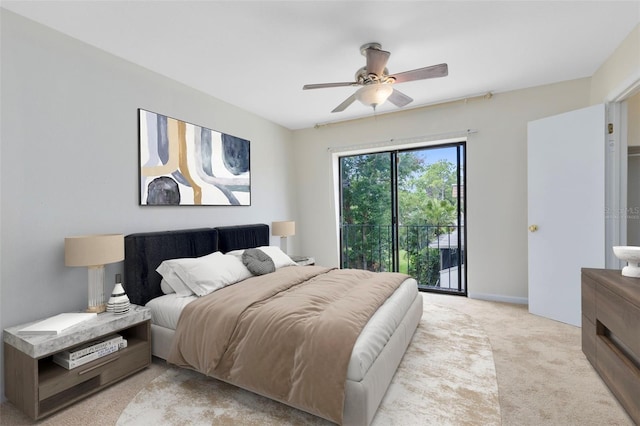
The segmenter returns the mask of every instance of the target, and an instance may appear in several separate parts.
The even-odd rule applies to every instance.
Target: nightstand
[[[315,264],[315,260],[313,257],[303,256],[291,255],[293,256],[290,256],[292,260],[298,264],[300,266],[316,265]]]
[[[149,366],[151,361],[150,309],[132,304],[130,311],[125,314],[101,313],[97,317],[74,326],[57,335],[22,335],[18,333],[26,324],[4,329],[4,376],[6,398],[34,420],[47,416],[136,372]],[[67,370],[53,362],[53,354],[74,348],[114,333],[121,335],[127,340],[127,347],[73,369]]]

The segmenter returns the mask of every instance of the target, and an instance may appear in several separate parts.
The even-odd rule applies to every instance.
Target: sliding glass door
[[[343,268],[364,269],[374,271],[396,271],[393,254],[392,221],[393,217],[392,160],[390,153],[386,152],[345,157],[340,158],[341,188],[341,228],[342,236],[341,263]]]
[[[464,222],[464,192],[465,142],[407,150],[399,150],[340,157],[341,197],[341,263],[343,268],[354,268],[375,271],[398,271],[410,274],[417,279],[421,289],[466,294],[466,276],[464,268],[465,237]]]

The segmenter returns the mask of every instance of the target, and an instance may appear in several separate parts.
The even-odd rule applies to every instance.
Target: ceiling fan
[[[368,43],[360,47],[361,54],[366,57],[366,66],[359,69],[356,73],[354,82],[346,82],[311,84],[304,85],[302,90],[325,88],[351,86],[362,86],[352,95],[330,112],[334,113],[343,111],[356,100],[374,108],[388,100],[399,108],[411,103],[413,99],[393,88],[393,84],[425,79],[443,77],[448,76],[448,67],[445,63],[389,75],[386,65],[391,52],[382,50],[380,43]]]

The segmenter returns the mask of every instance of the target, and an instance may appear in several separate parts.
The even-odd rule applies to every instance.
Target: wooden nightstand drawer
[[[148,366],[151,362],[151,355],[150,348],[144,340],[131,343],[128,348],[124,350],[120,357],[113,363],[100,375],[101,383],[104,384],[112,382],[121,378],[128,373],[139,370]]]
[[[56,364],[49,358],[39,360],[41,364],[39,378],[39,390],[38,399],[42,401],[54,395],[67,390],[77,385],[85,382],[99,375],[105,370],[110,368],[110,364],[116,361],[120,358],[120,354],[116,352],[88,363],[80,367],[68,370]]]

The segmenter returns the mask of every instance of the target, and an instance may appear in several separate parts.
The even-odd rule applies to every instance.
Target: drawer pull
[[[78,373],[80,375],[82,375],[92,371],[103,366],[116,360],[119,359],[119,356],[112,358],[89,368]]]

